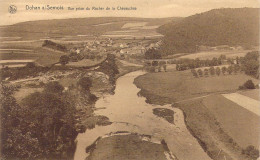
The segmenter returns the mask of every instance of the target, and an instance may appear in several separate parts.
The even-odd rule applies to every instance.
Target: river
[[[141,75],[145,74],[145,72],[140,71],[137,71],[126,74],[118,79],[116,85],[115,94],[105,96],[97,101],[95,114],[107,116],[113,124],[106,126],[98,126],[77,136],[77,146],[74,158],[74,160],[84,160],[87,155],[85,151],[86,147],[92,144],[99,136],[103,136],[111,132],[121,131],[125,131],[142,134],[151,135],[153,140],[165,140],[171,152],[180,160],[208,160],[210,159],[193,136],[189,132],[186,127],[184,121],[184,115],[180,109],[174,108],[169,105],[160,106],[158,105],[152,105],[145,102],[145,98],[138,96],[139,89],[133,84],[135,78]],[[174,125],[164,119],[156,116],[152,113],[154,108],[166,108],[174,111]]]

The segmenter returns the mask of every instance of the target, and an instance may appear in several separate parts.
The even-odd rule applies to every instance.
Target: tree
[[[206,69],[208,68],[204,69],[204,75],[207,76],[208,76],[208,69]]]
[[[245,82],[243,86],[247,89],[255,89],[255,86],[252,80],[249,80]]]
[[[165,72],[168,71],[166,70],[167,66],[165,63],[163,66]]]
[[[233,67],[231,65],[227,68],[227,72],[230,74],[232,74],[233,70]]]
[[[201,69],[197,69],[199,70],[197,71],[201,78],[203,75],[203,73]]]
[[[158,50],[155,49],[155,48],[152,48],[148,49],[145,53],[145,58],[148,59],[160,59],[162,57]]]
[[[88,91],[89,91],[91,86],[92,86],[92,82],[91,78],[87,77],[84,77],[80,79],[77,84],[79,85],[77,86],[80,86],[83,90]]]
[[[39,141],[39,144],[43,153],[43,156],[48,156],[47,160],[48,159],[55,159],[61,156],[64,152],[68,152],[68,148],[72,146],[77,135],[76,128],[76,124],[75,115],[76,111],[75,106],[71,98],[64,95],[59,95],[52,93],[48,92],[44,92],[40,93],[36,92],[26,97],[23,101],[23,105],[25,109],[25,113],[23,117],[24,121],[24,132],[31,131],[31,135]]]
[[[23,108],[20,107],[13,96],[14,91],[16,90],[14,86],[7,86],[1,85],[0,88],[1,93],[0,94],[0,98],[1,104],[0,111],[1,117],[0,115],[1,130],[0,128],[1,134],[1,158],[6,159],[38,159],[41,154],[42,153],[37,139],[33,138],[31,132],[27,132],[21,127],[25,117],[20,116],[24,114]],[[26,126],[27,128],[30,126]]]
[[[245,149],[243,149],[242,154],[244,154],[252,158],[252,159],[256,159],[259,158],[259,150],[254,147],[254,146],[251,145],[249,146]]]
[[[65,65],[69,63],[69,57],[66,55],[62,55],[60,58],[59,62],[61,65]]]
[[[251,75],[257,77],[257,76],[259,73],[259,61],[251,59],[248,60],[247,59],[243,65],[244,70],[246,74]]]
[[[235,64],[234,67],[234,73],[237,74],[237,73],[240,69],[240,66],[237,64]]]
[[[215,69],[212,65],[212,68],[211,66],[209,70],[211,75],[214,76],[215,74]]]
[[[224,66],[225,67],[221,67],[223,68],[221,69],[224,76],[227,70],[228,69]]]
[[[44,91],[47,92],[53,93],[56,94],[62,94],[62,93],[64,89],[64,87],[60,84],[58,83],[60,82],[54,81],[52,82],[47,83],[45,87],[44,86]]]
[[[220,55],[220,57],[218,57],[222,60],[226,60],[226,55]]]
[[[176,64],[176,69],[178,72],[180,68],[179,64]]]
[[[195,69],[192,69],[191,71],[193,75],[193,76],[197,78],[198,76],[198,75]]]
[[[197,71],[195,69],[191,69],[191,73],[195,73]]]
[[[210,66],[217,66],[219,62],[218,63],[218,59],[214,57],[211,61],[210,64]]]
[[[216,74],[219,76],[221,72],[220,68],[218,66],[216,69]]]

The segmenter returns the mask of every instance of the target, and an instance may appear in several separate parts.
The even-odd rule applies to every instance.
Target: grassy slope
[[[195,100],[175,105],[174,107],[177,107],[184,111],[185,116],[185,120],[187,127],[193,135],[193,136],[197,138],[204,149],[210,156],[214,160],[222,160],[226,158],[228,160],[244,160],[248,159],[241,154],[242,148],[237,145],[233,140],[222,128],[222,124],[219,123],[215,116],[202,102],[202,100]]]
[[[139,87],[143,89],[143,92],[147,91],[152,94],[167,99],[168,97],[169,101],[167,102],[174,102],[179,101],[212,93],[221,92],[232,92],[237,90],[239,86],[249,79],[253,79],[255,83],[259,82],[248,76],[243,74],[232,75],[208,76],[210,77],[194,78],[191,73],[192,72],[188,71],[180,71],[182,72],[176,71],[170,72],[152,73],[146,74],[135,79],[135,84]],[[160,100],[157,102],[160,103]]]
[[[221,125],[227,132],[241,147],[245,148],[250,145],[254,145],[257,149],[260,142],[259,140],[260,130],[259,126],[260,118],[256,115],[247,110],[231,101],[227,99],[221,95],[207,97],[203,99],[203,103],[206,107],[210,109],[213,114],[214,112],[214,114]]]
[[[218,76],[203,78],[192,78],[190,71],[177,72],[176,70],[171,72],[161,73],[149,73],[135,79],[135,84],[141,89],[141,94],[145,96],[148,102],[156,104],[174,103],[174,102],[205,95],[218,92],[233,92],[237,90],[238,86],[242,84],[247,80],[252,78],[243,74],[222,76],[216,77]],[[225,120],[231,117],[233,111],[238,116],[240,115],[244,122],[251,114],[243,113],[242,109],[236,112],[235,108],[227,108],[227,103],[223,99],[222,109],[220,113],[214,113],[214,109],[218,104],[213,103],[215,99],[209,107],[205,105],[202,98],[189,101],[185,101],[175,104],[175,107],[181,108],[186,116],[186,122],[187,126],[191,132],[198,140],[211,157],[216,160],[223,160],[224,156],[228,159],[248,159],[241,154],[241,148],[236,143],[228,134],[232,129],[226,131],[226,127],[230,127],[232,120],[228,122],[223,120],[219,121],[221,113],[225,111],[225,116],[230,115]],[[238,139],[242,137],[234,137]],[[222,102],[219,102],[220,106]],[[242,136],[244,135],[240,134],[238,135]]]
[[[2,44],[1,43],[0,48],[7,49],[25,49],[32,50],[31,52],[23,53],[18,51],[14,51],[13,54],[11,51],[5,52],[0,53],[0,59],[6,60],[13,59],[11,60],[28,59],[32,59],[36,60],[39,64],[47,66],[57,62],[59,61],[60,56],[66,54],[61,52],[56,51],[46,48],[42,47],[42,45],[43,41],[36,41],[34,42],[30,42],[16,43],[12,43]]]
[[[228,58],[236,58],[237,56],[240,57],[244,57],[247,53],[251,51],[252,50],[240,50],[242,51],[235,50],[232,50],[228,51],[205,51],[192,54],[190,54],[179,57],[177,58],[187,58],[194,59],[198,58],[202,60],[211,59],[215,57],[221,57],[219,56],[224,55]]]
[[[241,94],[256,100],[260,101],[260,99],[259,92],[260,94],[259,89],[254,89],[256,90],[249,90],[238,92]]]

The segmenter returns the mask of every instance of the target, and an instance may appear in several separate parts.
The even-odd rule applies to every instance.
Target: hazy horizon
[[[205,0],[160,0],[162,1],[154,0],[134,0],[130,1],[124,0],[99,0],[95,1],[91,0],[77,0],[72,2],[71,0],[61,0],[57,1],[45,0],[44,2],[40,0],[29,0],[28,2],[24,2],[24,0],[12,0],[7,2],[3,0],[0,0],[0,19],[1,17],[0,25],[9,25],[21,22],[30,21],[41,20],[60,19],[79,18],[102,17],[125,17],[148,18],[160,18],[181,17],[185,17],[214,9],[223,8],[259,8],[259,4],[258,0],[211,0],[213,1]],[[81,7],[85,8],[88,7],[92,8],[93,7],[119,7],[136,7],[138,10],[121,10],[109,11],[105,10],[73,11],[67,10],[67,7],[75,7],[73,8]],[[31,6],[40,7],[48,5],[53,6],[63,6],[65,10],[56,11],[36,10],[26,10],[26,5]],[[14,5],[17,7],[17,11],[15,14],[11,14],[8,12],[8,8],[10,5]]]

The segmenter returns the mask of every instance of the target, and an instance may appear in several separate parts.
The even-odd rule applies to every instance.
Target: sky
[[[14,24],[20,22],[37,20],[56,19],[76,18],[93,17],[139,17],[152,18],[175,17],[186,17],[194,14],[204,12],[216,8],[237,8],[248,7],[259,8],[260,4],[259,0],[7,0],[0,0],[0,25],[7,25]],[[26,9],[26,6],[42,7],[47,5],[54,6],[63,6],[64,10],[57,11],[45,10],[32,10]],[[89,7],[91,9],[89,10],[78,11],[74,10],[68,10],[68,7],[75,8],[80,7],[85,8]],[[10,5],[16,6],[17,12],[13,14],[9,13],[8,9]],[[136,10],[117,10],[117,7],[136,7]],[[92,7],[102,7],[105,9],[110,6],[111,10],[92,10]],[[116,10],[112,10],[113,6]]]

